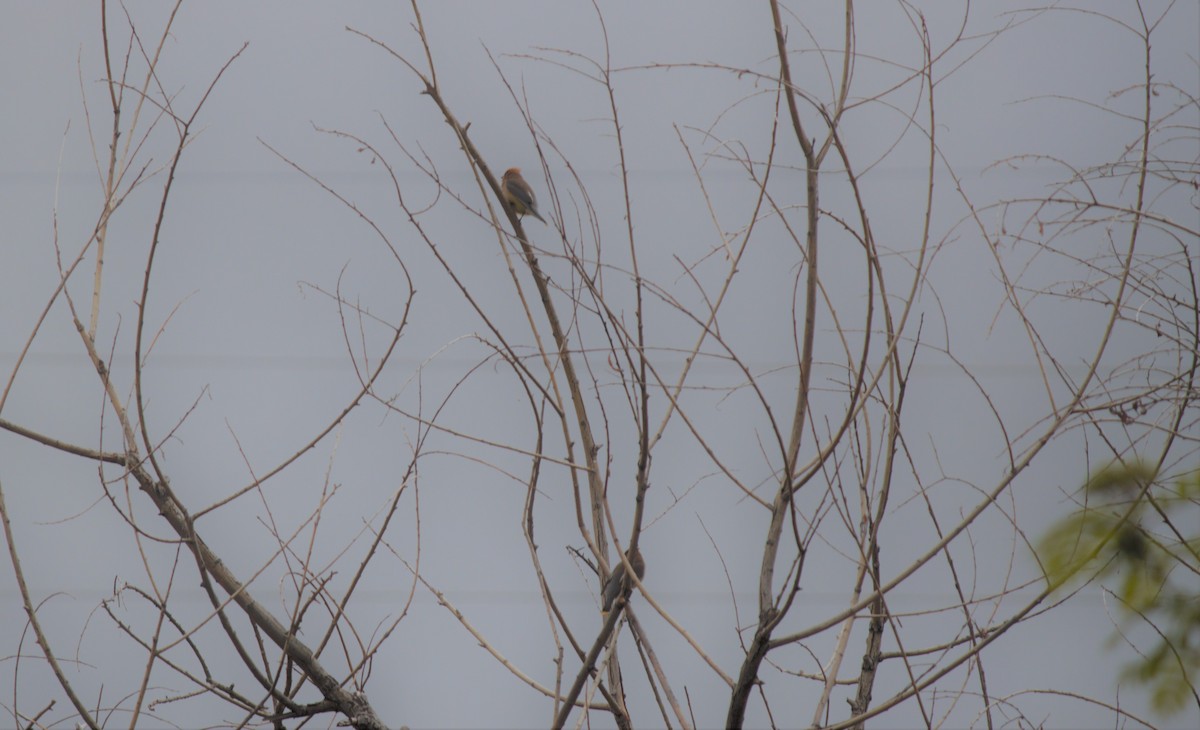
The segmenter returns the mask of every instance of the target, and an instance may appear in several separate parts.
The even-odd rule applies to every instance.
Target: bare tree
[[[910,59],[885,59],[861,45],[854,2],[845,2],[838,35],[827,38],[775,0],[763,14],[776,46],[769,67],[732,67],[713,62],[624,66],[610,48],[604,14],[595,10],[599,57],[561,49],[490,59],[541,166],[528,171],[548,227],[507,206],[497,173],[512,163],[482,146],[454,100],[464,93],[440,74],[439,41],[412,2],[412,29],[349,29],[358,41],[379,49],[445,123],[446,140],[408,139],[401,121],[382,115],[376,130],[317,130],[354,153],[389,196],[388,211],[370,209],[291,151],[263,141],[284,167],[345,211],[387,257],[400,304],[384,315],[337,285],[305,285],[336,310],[354,387],[336,412],[270,466],[235,445],[251,479],[206,500],[178,488],[167,457],[186,449],[175,437],[202,402],[166,426],[150,406],[152,353],[180,301],[157,287],[159,246],[208,101],[242,62],[240,50],[213,72],[206,90],[185,108],[161,62],[176,15],[151,40],[133,14],[102,6],[107,107],[87,109],[103,200],[86,241],[52,241],[59,274],[0,392],[1,414],[30,351],[53,316],[69,320],[104,401],[96,441],[79,444],[0,417],[5,432],[98,467],[93,495],[122,520],[142,562],[142,580],[119,582],[98,608],[142,659],[140,675],[118,678],[93,656],[74,660],[94,671],[64,668],[66,638],[47,631],[45,600],[27,586],[28,562],[0,483],[0,515],[28,629],[61,694],[23,694],[16,661],[7,713],[21,726],[193,723],[291,727],[316,721],[381,729],[380,694],[396,691],[383,663],[423,664],[394,648],[417,600],[430,598],[545,710],[546,724],[696,727],[720,724],[694,693],[720,691],[725,726],[860,728],[879,715],[992,726],[1037,726],[1022,707],[1028,692],[1069,691],[990,682],[989,646],[1012,641],[1013,629],[1072,609],[1031,558],[1028,517],[1018,508],[1044,490],[1042,464],[1069,459],[1089,469],[1112,461],[1144,463],[1142,491],[1174,483],[1197,469],[1197,368],[1200,331],[1196,225],[1179,217],[1197,208],[1197,92],[1163,78],[1151,49],[1175,8],[1102,17],[1086,9],[1013,12],[981,32],[968,7],[954,33],[932,32],[917,6],[897,4]],[[996,162],[998,171],[1029,165],[1061,172],[1053,186],[984,200],[944,145],[941,94],[959,72],[1000,37],[1049,14],[1074,13],[1117,26],[1145,56],[1140,80],[1105,100],[1063,99],[1131,124],[1124,148],[1099,165],[1033,153]],[[678,252],[646,231],[626,119],[623,79],[660,81],[686,72],[736,84],[725,115],[750,105],[762,138],[727,140],[719,118],[703,129],[677,123],[672,132],[712,223],[703,251]],[[527,559],[505,569],[535,585],[540,607],[518,627],[489,630],[424,566],[432,535],[452,536],[463,520],[422,512],[420,493],[442,487],[437,463],[448,455],[520,488],[520,527],[494,522],[496,532],[519,530]],[[325,537],[342,486],[328,476],[302,520],[276,519],[290,476],[313,468],[306,454],[337,452],[337,434],[361,411],[407,445],[390,493],[350,536]],[[547,68],[601,101],[614,180],[601,195],[562,133],[543,126],[512,66]],[[478,330],[444,345],[470,354],[443,385],[425,385],[442,351],[422,353],[415,368],[395,356],[416,318],[421,287],[435,281],[471,312]],[[143,236],[141,278],[123,325],[105,331],[106,249],[131,196],[153,190],[158,203]],[[492,240],[504,286],[488,290],[472,277],[437,216],[448,208],[470,219],[478,247]],[[989,332],[1009,334],[1008,365],[1035,374],[1037,412],[1011,408],[1002,379],[973,353]],[[696,629],[685,594],[655,588],[701,568],[727,619],[720,633]],[[901,153],[921,160],[920,183],[897,190],[879,164]],[[240,512],[254,511],[263,537],[250,552],[218,525]],[[510,630],[553,647],[553,660],[534,667],[511,655]],[[380,574],[395,587],[386,616],[365,619],[358,605]],[[965,287],[938,267],[965,249],[987,270]],[[960,431],[997,457],[963,466],[947,444]],[[1130,723],[1153,724],[1106,698],[1070,696]],[[460,416],[495,407],[507,425],[499,435]],[[855,126],[879,116],[898,121],[882,145]],[[202,586],[204,606],[177,598],[191,580]],[[860,81],[864,64],[885,70],[876,86]],[[427,150],[449,140],[462,157]],[[78,297],[91,268],[90,306]],[[478,394],[503,391],[503,406]]]

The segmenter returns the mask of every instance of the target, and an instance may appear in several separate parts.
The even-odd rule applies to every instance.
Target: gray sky
[[[397,168],[405,201],[415,208],[442,253],[492,316],[525,347],[533,344],[492,229],[428,182],[390,138],[385,121],[410,153],[427,156],[473,209],[484,205],[455,139],[411,72],[347,27],[372,35],[424,67],[407,4],[185,4],[165,45],[157,77],[178,108],[191,110],[223,63],[248,42],[206,103],[176,180],[151,287],[149,325],[164,328],[146,368],[151,429],[161,438],[178,425],[162,455],[174,487],[197,510],[233,492],[293,453],[332,420],[358,388],[332,290],[394,322],[408,294],[399,265],[369,226],[270,151],[268,144],[360,206],[388,234],[417,288],[407,330],[377,390],[407,410],[428,413],[450,398],[438,422],[481,438],[532,449],[530,408],[509,370],[485,361],[484,328],[398,208],[381,163],[326,128],[366,138]],[[602,3],[633,200],[633,222],[643,275],[690,308],[704,305],[682,261],[710,288],[724,265],[709,254],[721,243],[687,157],[695,154],[722,230],[734,239],[753,213],[754,188],[722,149],[765,156],[774,113],[775,44],[765,3]],[[939,149],[994,233],[1005,222],[992,201],[1047,195],[1065,160],[1080,168],[1118,158],[1139,132],[1135,123],[1099,109],[1136,110],[1142,57],[1136,38],[1095,13],[1137,19],[1128,2],[1100,2],[1080,12],[993,16],[1003,5],[977,2],[961,43],[936,65]],[[623,196],[605,89],[576,72],[604,54],[603,35],[589,2],[435,2],[420,6],[445,97],[495,171],[519,165],[554,218],[565,217],[570,241],[593,254],[597,243],[576,228],[582,197],[567,168],[579,173],[599,220],[608,296],[632,317]],[[6,380],[58,280],[54,241],[73,257],[93,230],[103,200],[88,125],[102,156],[110,129],[96,4],[7,3],[0,10],[0,370]],[[388,540],[405,559],[415,559],[418,492],[422,571],[515,666],[551,684],[554,648],[520,528],[529,460],[438,433]],[[140,671],[139,654],[96,607],[119,584],[147,582],[137,546],[99,488],[95,467],[0,431],[0,477],[30,584],[86,697],[126,690],[116,674]],[[647,516],[648,589],[730,674],[743,655],[735,625],[751,626],[765,512],[732,489],[677,419],[655,453]],[[418,426],[369,403],[264,490],[201,522],[239,576],[257,572],[278,544],[263,522],[289,536],[313,511],[327,485],[337,485],[313,549],[322,569],[353,543],[333,582],[343,588],[365,546],[363,531],[399,488]],[[843,128],[868,203],[896,290],[923,227],[929,145],[908,114],[927,127],[926,99],[913,83],[888,92],[922,57],[902,6],[880,2],[858,7],[854,102],[888,94],[850,110]],[[1021,328],[1004,308],[993,259],[944,168],[936,174],[931,239],[941,244],[918,296],[930,347],[947,346],[980,378],[1016,439],[1046,414],[1046,396]],[[375,661],[367,692],[387,723],[415,727],[530,726],[550,723],[550,704],[493,661],[428,592],[418,588],[413,608]],[[1128,648],[1107,649],[1112,610],[1098,589],[1086,589],[1067,606],[1013,631],[984,655],[1000,718],[1057,726],[1124,726],[1107,710],[1059,695],[1017,694],[1029,689],[1088,694],[1151,718],[1144,690],[1116,681]],[[1003,475],[1007,457],[990,406],[947,358],[922,351],[906,405],[907,448],[941,519],[952,523]],[[1065,498],[1104,457],[1093,436],[1077,431],[1061,437],[957,548],[978,596],[1035,579],[1035,566],[1005,515],[1014,515],[1029,540],[1068,509]],[[785,415],[795,391],[791,313],[801,256],[775,217],[766,218],[722,313],[723,334],[762,380],[764,394]],[[64,303],[57,301],[28,353],[0,417],[81,446],[115,448],[118,440]],[[132,194],[110,227],[99,338],[123,394],[130,389],[134,322],[161,179]],[[538,500],[540,554],[578,628],[596,624],[595,585],[564,548],[581,546],[565,471],[550,469]],[[771,495],[771,435],[751,394],[696,391],[692,407],[738,477]],[[34,712],[57,694],[36,653],[6,561],[0,600],[0,706]],[[796,83],[821,101],[831,99],[836,57],[842,17],[824,4],[798,3],[787,20]],[[677,692],[685,690],[702,727],[721,723],[729,689],[647,605],[639,607]],[[815,543],[791,632],[843,609],[853,567],[844,535]],[[1154,35],[1155,78],[1200,96],[1200,8],[1184,1]],[[628,529],[635,437],[616,378],[601,356],[592,362],[614,428],[598,438],[612,455],[619,537]],[[821,265],[828,299],[853,330],[865,305],[860,248],[827,219]],[[1030,306],[1068,371],[1082,368],[1104,322],[1102,310],[1037,299]],[[898,484],[885,537],[884,574],[892,575],[937,539],[914,479]],[[362,636],[394,620],[412,578],[392,556],[374,562],[350,615]],[[696,335],[693,323],[655,300],[646,328],[656,364],[673,378]],[[841,345],[828,318],[818,338],[816,417],[838,414]],[[792,222],[803,221],[803,159],[790,135],[779,146],[773,185]],[[893,593],[891,611],[920,611],[954,602],[945,574],[928,568]],[[951,726],[983,725],[974,694],[950,710],[954,692],[979,690],[960,669],[924,701]],[[780,691],[794,680],[776,671],[767,680],[777,724],[808,725],[814,695]],[[631,642],[621,653],[637,726],[661,724]],[[573,279],[554,229],[528,225],[551,279],[565,288]],[[775,656],[787,671],[815,672],[833,646],[833,631]],[[547,152],[556,201],[531,138],[488,53],[559,152]],[[946,48],[961,24],[959,3],[924,3],[934,48]],[[1034,260],[1021,281],[1036,288],[1082,275],[1062,257]],[[1196,165],[1196,107],[1180,111],[1169,151]],[[146,45],[158,41],[167,6],[133,1],[127,7]],[[170,159],[173,130],[162,119],[138,160],[156,172]],[[236,723],[229,711],[201,703],[161,710],[177,722]],[[253,586],[275,608],[293,596],[277,560]],[[1157,201],[1164,213],[1197,227],[1196,198],[1173,190]],[[730,387],[742,376],[715,356],[696,363],[701,382]],[[208,606],[191,573],[177,585],[181,612],[202,617]],[[936,641],[945,612],[904,618],[917,644]],[[830,181],[821,205],[840,216],[851,212],[847,188]],[[1123,333],[1113,364],[1153,346],[1143,335]],[[89,306],[91,261],[70,282],[77,306]],[[876,726],[911,726],[922,717],[910,701]],[[881,674],[876,701],[905,686],[900,666]],[[368,323],[361,334],[371,358],[379,357],[387,332]],[[587,346],[604,347],[604,332],[585,316],[576,335]],[[157,537],[168,532],[133,494],[134,510]],[[109,7],[114,37],[128,38],[120,6]],[[1079,252],[1103,250],[1103,236],[1082,235]],[[1196,726],[1195,707],[1161,725]],[[171,566],[168,549],[149,558],[159,572]],[[981,34],[1026,19],[989,44]],[[760,701],[748,716],[755,726],[769,723]],[[843,673],[862,658],[856,634]],[[1015,165],[988,166],[1018,155],[1044,156]],[[832,719],[845,719],[845,702],[836,694]],[[736,614],[718,551],[732,575]],[[185,686],[164,673],[160,688]],[[560,434],[546,448],[561,458]]]

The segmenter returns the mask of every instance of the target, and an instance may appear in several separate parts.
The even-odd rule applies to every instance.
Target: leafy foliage
[[[1155,707],[1165,713],[1179,712],[1190,697],[1200,704],[1195,682],[1200,673],[1200,593],[1196,589],[1200,568],[1200,535],[1195,517],[1200,504],[1200,470],[1184,477],[1172,485],[1159,482],[1154,469],[1142,463],[1113,464],[1094,474],[1085,486],[1081,508],[1058,522],[1042,538],[1038,551],[1049,585],[1056,590],[1098,580],[1117,598],[1123,615],[1129,619],[1139,618],[1154,628],[1160,639],[1154,647],[1123,669],[1122,676],[1149,685]]]

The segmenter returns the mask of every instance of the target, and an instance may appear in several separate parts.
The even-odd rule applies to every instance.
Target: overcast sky
[[[333,291],[395,323],[409,294],[400,265],[370,226],[280,157],[287,157],[361,208],[387,234],[417,289],[407,328],[378,390],[427,415],[447,398],[443,426],[532,449],[529,406],[506,369],[492,363],[476,336],[490,336],[401,212],[380,160],[335,129],[375,144],[397,169],[400,188],[452,267],[520,346],[533,346],[493,231],[419,172],[402,151],[431,161],[471,208],[487,211],[456,140],[411,71],[348,27],[374,37],[425,68],[407,3],[185,3],[164,46],[156,80],[178,109],[192,110],[222,66],[244,46],[200,111],[176,179],[151,285],[149,325],[164,328],[146,368],[150,420],[163,449],[174,488],[197,510],[227,495],[295,452],[336,416],[358,387]],[[748,2],[602,3],[642,273],[690,307],[704,304],[681,265],[703,262],[720,243],[712,219],[733,241],[754,211],[754,188],[722,149],[765,157],[774,113],[775,46],[768,5]],[[595,207],[615,310],[631,313],[625,212],[608,95],[589,75],[606,39],[590,2],[426,3],[420,6],[444,96],[496,173],[518,165],[575,245],[596,246],[576,225],[585,208],[576,173]],[[963,42],[938,62],[936,129],[941,153],[974,201],[1045,195],[1068,163],[1079,168],[1118,158],[1137,135],[1136,123],[1103,110],[1136,111],[1145,58],[1134,34],[1098,14],[1136,23],[1132,2],[1086,2],[1087,12],[1003,15],[1009,4],[974,2]],[[0,5],[0,369],[5,383],[59,280],[55,240],[68,260],[86,243],[100,214],[102,166],[111,128],[97,3],[18,3]],[[990,406],[948,360],[931,357],[915,374],[905,424],[948,520],[980,498],[973,486],[1001,479],[1007,461],[990,408],[1022,433],[1046,413],[1046,394],[1020,328],[1006,317],[990,253],[966,215],[954,178],[937,173],[931,239],[942,244],[920,300],[936,338],[987,380]],[[146,582],[137,545],[103,495],[93,465],[0,431],[0,478],[35,601],[49,598],[45,614],[88,699],[133,686],[113,679],[109,661],[137,673],[140,656],[95,607],[123,582]],[[526,673],[552,683],[554,650],[521,528],[528,459],[443,435],[431,439],[421,473],[421,558],[426,576]],[[729,488],[677,421],[654,456],[647,531],[648,587],[732,674],[743,653],[734,624],[751,625],[764,514]],[[288,536],[312,512],[328,484],[338,484],[316,545],[319,567],[332,562],[399,489],[418,426],[371,403],[273,482],[274,491],[205,518],[210,540],[242,577],[254,574],[277,546],[264,522]],[[844,129],[882,245],[895,254],[913,250],[925,224],[928,142],[906,117],[928,124],[925,95],[890,88],[923,62],[909,12],[884,1],[858,4],[854,102],[888,94],[851,110]],[[538,726],[549,723],[549,703],[495,663],[429,593],[419,588],[413,609],[375,663],[367,692],[387,723],[415,727]],[[1116,682],[1128,648],[1108,649],[1112,606],[1089,588],[1066,610],[1013,631],[987,654],[995,696],[1040,689],[1087,694],[1152,718],[1144,690]],[[0,417],[87,448],[117,448],[118,437],[63,300],[57,300],[24,360]],[[721,317],[728,336],[784,414],[795,387],[791,315],[801,254],[769,220]],[[110,226],[99,336],[124,395],[130,387],[136,306],[173,131],[162,119],[137,162],[160,176],[131,196]],[[39,663],[7,561],[0,580],[0,708],[17,695],[24,713],[58,696],[55,720],[70,711]],[[1032,538],[1069,508],[1065,498],[1095,465],[1082,434],[1027,472],[1005,508]],[[595,588],[565,547],[581,547],[564,473],[544,483],[539,548],[574,617],[590,627]],[[833,98],[837,56],[843,19],[832,3],[800,2],[787,20],[796,84],[822,102]],[[748,399],[711,397],[707,438],[722,445],[740,477],[770,493],[769,438]],[[983,592],[1034,578],[1027,548],[1000,514],[980,523],[964,553]],[[1200,6],[1180,1],[1153,37],[1155,78],[1200,96]],[[729,690],[657,616],[651,634],[703,727],[720,724]],[[844,608],[850,568],[835,540],[814,552],[793,631]],[[851,239],[826,220],[826,295],[852,323],[863,306],[860,254]],[[357,600],[356,629],[368,635],[395,617],[412,579],[397,559],[378,560]],[[1059,695],[1019,694],[1000,714],[1050,726],[1124,726],[1110,711]],[[884,573],[894,572],[935,540],[916,488],[901,484]],[[1047,307],[1040,320],[1067,368],[1082,368],[1104,319]],[[665,306],[646,324],[657,364],[673,374],[696,333]],[[621,652],[637,726],[661,724],[632,643]],[[920,573],[893,595],[893,612],[947,604],[949,584]],[[789,137],[775,159],[782,206],[803,205],[803,158]],[[635,433],[626,417],[599,439],[614,450],[614,489],[628,489]],[[934,48],[948,47],[962,23],[960,2],[922,2]],[[556,284],[573,280],[554,228],[527,223]],[[125,5],[149,51],[158,41],[169,5],[134,1]],[[812,696],[773,697],[780,727],[808,725]],[[1195,163],[1198,111],[1184,109],[1171,151]],[[502,74],[543,132],[550,179]],[[1029,286],[1072,278],[1061,258],[1027,270]],[[412,501],[392,544],[407,561],[416,558]],[[368,322],[351,346],[378,359],[387,332]],[[1164,213],[1200,227],[1195,199],[1163,197]],[[171,717],[218,725],[239,717],[202,704]],[[275,607],[288,590],[276,562],[257,586]],[[819,658],[806,664],[800,650],[778,657],[809,673],[826,658],[833,634],[810,645]],[[91,304],[91,259],[69,284],[81,311]],[[717,358],[697,362],[711,383],[731,384],[739,374]],[[927,699],[939,717],[965,680],[962,673]],[[974,696],[949,716],[951,726],[983,724]],[[817,373],[830,413],[836,413],[837,368]],[[598,372],[607,408],[624,407],[612,372]],[[837,364],[839,343],[826,322],[818,361]],[[922,717],[910,702],[877,726],[910,726]],[[201,616],[207,605],[190,574],[178,590]],[[852,199],[832,183],[821,205],[845,213]],[[122,6],[109,4],[113,38],[129,39]],[[936,618],[910,617],[915,636],[936,636]],[[1200,716],[1194,706],[1161,725],[1195,728]],[[882,679],[876,700],[904,685],[899,669]],[[603,346],[595,320],[578,323],[580,336]],[[702,168],[712,209],[699,190],[688,151]],[[735,616],[718,550],[734,574]],[[621,501],[617,516],[622,537],[632,506]],[[999,230],[1002,213],[990,209],[983,224]],[[135,49],[131,84],[146,73]],[[749,717],[756,726],[770,722],[759,704]],[[343,581],[361,556],[336,566]],[[1170,4],[1146,2],[1149,17]],[[160,571],[174,554],[153,556]]]

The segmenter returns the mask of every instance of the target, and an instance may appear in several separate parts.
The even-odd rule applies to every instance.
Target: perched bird
[[[618,597],[627,597],[632,589],[632,582],[628,579],[624,562],[618,562],[604,587],[602,602],[602,611],[605,615],[610,611],[616,602]],[[631,555],[627,554],[629,558],[629,562],[639,580],[645,575],[645,561],[640,551],[636,551]]]
[[[501,188],[505,202],[509,204],[517,214],[522,216],[529,213],[545,224],[546,220],[538,213],[536,196],[531,187],[522,176],[519,168],[514,167],[507,170],[502,177]]]

